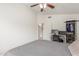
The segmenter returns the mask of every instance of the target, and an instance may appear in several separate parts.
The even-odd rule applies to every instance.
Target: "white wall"
[[[79,41],[79,22],[77,22],[77,30],[76,28],[77,32],[76,31],[77,35],[76,33],[76,39],[78,39]]]
[[[50,35],[51,32],[51,29],[57,29],[63,31],[67,30],[66,29],[66,24],[64,22],[68,20],[79,20],[79,14],[60,14],[46,15],[38,14],[38,18],[37,16],[38,20],[38,24],[43,23],[44,23],[44,28],[43,35],[43,39],[48,40],[50,40],[51,35],[50,37],[51,33]],[[79,33],[78,29],[79,31],[79,24],[78,26],[79,23],[77,23],[78,27],[77,25],[77,40],[78,38],[78,34],[79,36],[78,32]],[[53,18],[48,18],[50,16]]]
[[[36,18],[36,14],[30,9],[23,4],[0,4],[0,54],[2,54],[6,51],[17,46],[22,45],[29,42],[37,39],[37,26],[36,21],[37,23]]]

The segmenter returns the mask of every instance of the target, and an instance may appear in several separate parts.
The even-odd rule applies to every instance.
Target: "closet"
[[[66,21],[66,41],[67,43],[71,43],[77,39],[75,39],[76,35],[76,26],[77,28],[76,23],[78,21],[74,20],[69,20],[71,21]]]

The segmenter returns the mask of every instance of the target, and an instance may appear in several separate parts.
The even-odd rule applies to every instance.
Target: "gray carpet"
[[[20,46],[16,48],[12,49],[5,54],[5,56],[71,56],[71,54],[69,50],[67,45],[63,43],[54,42],[45,40],[38,40],[31,42],[31,43]]]

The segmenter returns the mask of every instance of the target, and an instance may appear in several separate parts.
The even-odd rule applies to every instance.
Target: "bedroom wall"
[[[44,28],[43,35],[43,39],[48,40],[50,40],[51,35],[50,32],[51,34],[51,29],[52,29],[65,30],[65,23],[64,22],[66,21],[66,17],[63,16],[65,15],[40,15],[42,14],[38,15],[38,24],[43,23],[44,23]],[[51,16],[51,18],[47,18],[50,16]],[[60,20],[60,21],[59,22],[59,20]]]
[[[23,4],[0,4],[0,55],[4,54],[6,51],[10,49],[24,44],[32,41],[37,40],[37,26],[36,21],[37,23],[36,18],[36,13],[33,12],[35,11],[33,11],[29,8]]]
[[[43,23],[44,23],[44,28],[43,35],[43,39],[48,40],[52,40],[50,39],[51,35],[50,32],[51,34],[51,29],[57,29],[63,31],[67,30],[66,29],[65,30],[66,26],[64,22],[68,20],[79,20],[79,14],[58,14],[48,15],[38,14],[38,18],[37,16],[38,20],[38,24]],[[78,40],[79,36],[79,23],[76,24],[78,25],[76,31],[77,29],[76,33],[77,33],[76,37]],[[51,18],[47,18],[50,16],[51,16]]]

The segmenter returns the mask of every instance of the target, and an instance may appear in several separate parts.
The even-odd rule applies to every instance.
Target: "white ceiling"
[[[56,7],[53,9],[47,7],[45,10],[47,11],[45,12],[43,12],[43,14],[79,14],[79,3],[51,3]],[[34,4],[35,3],[31,4],[33,3],[30,4],[29,2],[28,4],[25,4],[28,6],[33,10],[38,13],[42,13],[40,11],[40,9],[39,5],[34,7],[30,7],[30,6]]]

